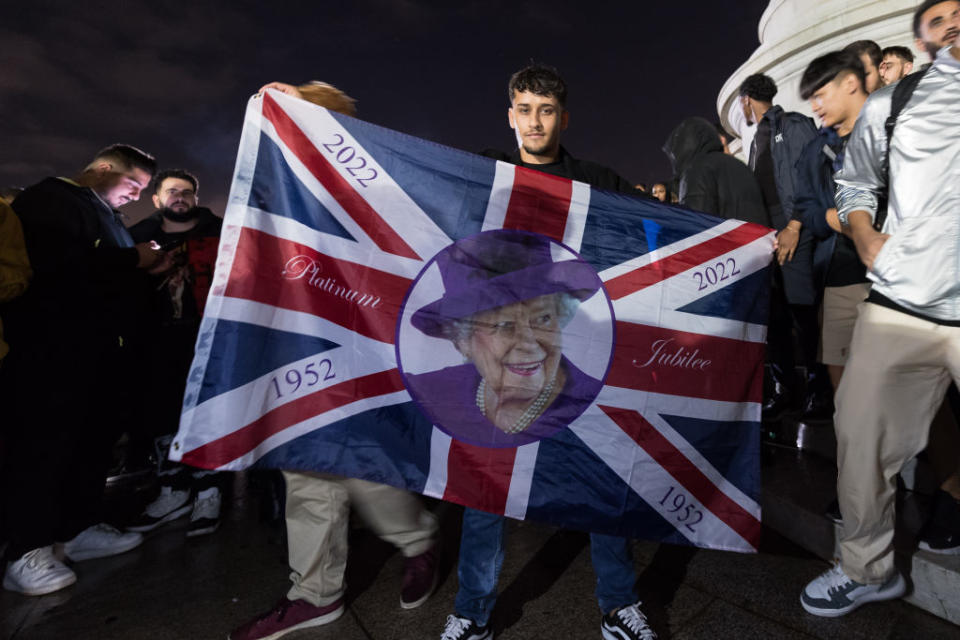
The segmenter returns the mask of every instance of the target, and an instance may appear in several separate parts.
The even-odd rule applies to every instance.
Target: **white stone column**
[[[808,105],[798,95],[800,77],[811,60],[830,51],[838,50],[852,42],[864,39],[875,40],[882,48],[894,45],[908,46],[913,51],[919,65],[927,62],[927,55],[915,49],[912,28],[912,15],[919,1],[913,0],[772,0],[762,16],[759,25],[760,45],[749,58],[725,83],[718,97],[717,109],[722,123],[727,130],[740,136],[741,144],[734,143],[730,148],[744,159],[756,129],[746,124],[738,99],[739,86],[748,75],[763,73],[774,79],[779,89],[774,101],[786,110],[812,115]]]

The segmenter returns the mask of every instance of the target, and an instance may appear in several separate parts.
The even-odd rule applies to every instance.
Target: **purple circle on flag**
[[[516,447],[554,435],[578,418],[597,397],[612,363],[615,328],[613,306],[595,269],[568,247],[539,234],[514,230],[493,230],[463,238],[444,248],[425,265],[406,294],[397,328],[395,344],[398,367],[411,397],[431,422],[454,439],[485,447]]]

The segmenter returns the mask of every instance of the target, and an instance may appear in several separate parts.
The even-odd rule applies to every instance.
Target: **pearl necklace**
[[[508,434],[516,434],[526,429],[542,412],[548,400],[552,394],[556,380],[554,376],[534,400],[530,406],[526,409],[512,426],[503,431]],[[482,377],[476,393],[476,404],[482,415],[486,416],[485,402],[484,400],[486,384]]]

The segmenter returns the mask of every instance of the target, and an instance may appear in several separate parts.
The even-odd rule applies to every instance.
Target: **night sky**
[[[98,148],[117,141],[133,144],[155,155],[162,168],[183,167],[199,175],[201,202],[222,213],[232,173],[246,101],[264,82],[279,80],[296,84],[315,78],[332,83],[358,100],[359,118],[470,152],[492,147],[508,149],[515,143],[506,121],[506,84],[510,74],[532,59],[557,66],[569,84],[571,121],[562,141],[573,155],[608,165],[629,180],[650,182],[669,176],[669,164],[660,149],[671,129],[685,116],[700,115],[716,121],[715,103],[721,85],[758,45],[757,26],[767,1],[715,2],[540,2],[373,0],[262,3],[242,0],[230,2],[35,2],[5,9],[0,29],[0,186],[27,186],[49,175],[76,175]],[[135,219],[151,208],[146,198],[126,209]]]

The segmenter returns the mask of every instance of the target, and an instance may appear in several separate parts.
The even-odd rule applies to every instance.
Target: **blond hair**
[[[327,109],[350,116],[356,116],[355,100],[337,88],[327,83],[318,81],[312,81],[297,87],[304,99]]]

